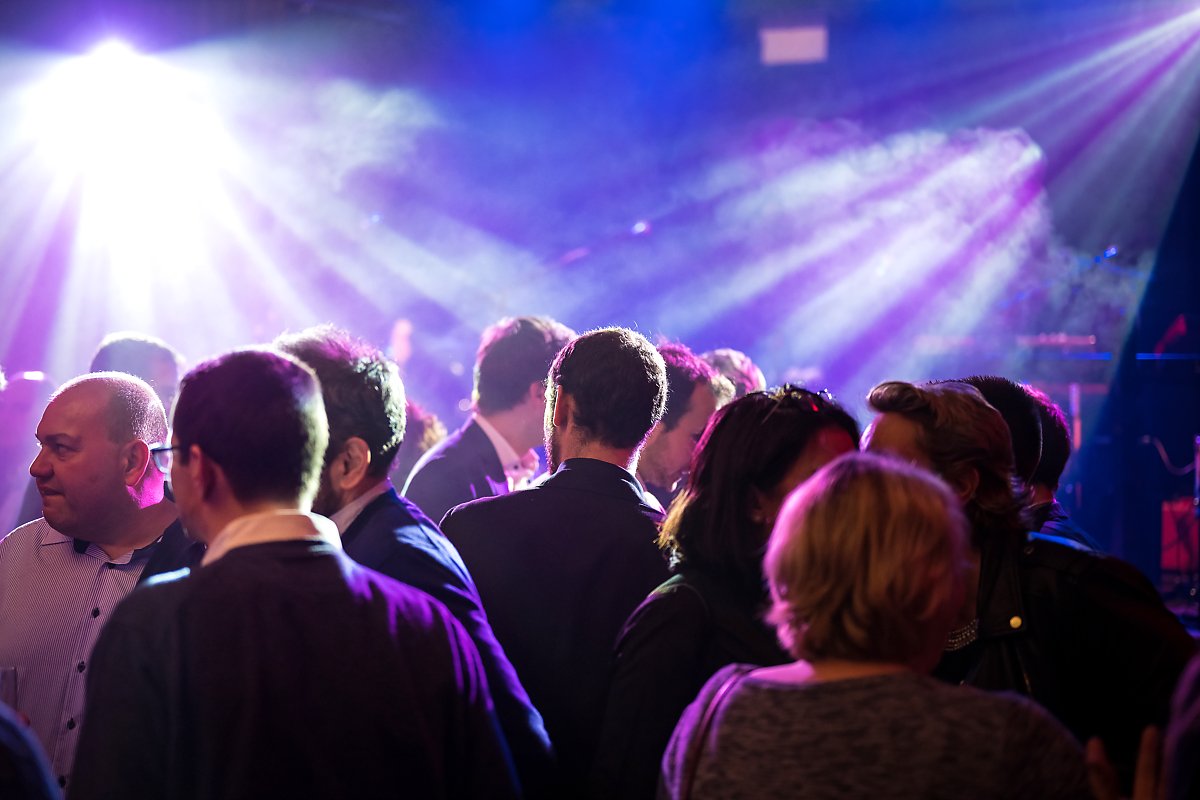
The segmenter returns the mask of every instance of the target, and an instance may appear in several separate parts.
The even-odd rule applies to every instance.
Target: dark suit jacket
[[[453,507],[479,498],[490,497],[508,493],[508,484],[501,461],[485,432],[473,418],[462,427],[425,453],[414,467],[402,491],[403,495],[412,501],[432,520],[439,521]]]
[[[500,724],[513,756],[518,773],[530,797],[546,796],[553,779],[553,763],[549,739],[541,716],[534,707],[492,630],[472,579],[455,548],[420,509],[391,489],[367,505],[346,530],[342,539],[345,552],[357,562],[401,582],[422,590],[442,603],[464,627],[479,651]]]
[[[629,472],[605,461],[571,458],[540,486],[499,497],[478,500],[453,509],[444,519],[443,530],[459,550],[473,574],[494,629],[533,700],[543,714],[564,775],[563,797],[580,797],[599,733],[614,644],[626,619],[652,589],[668,577],[667,566],[655,544],[660,514],[646,503],[641,487]]]
[[[141,800],[223,798],[372,798],[390,794],[424,798],[517,798],[519,793],[486,690],[486,681],[475,645],[446,608],[423,593],[363,567],[325,544],[309,541],[281,541],[237,547],[206,567],[160,576],[132,592],[116,609],[99,637],[87,671],[86,714],[70,791],[71,800]]]

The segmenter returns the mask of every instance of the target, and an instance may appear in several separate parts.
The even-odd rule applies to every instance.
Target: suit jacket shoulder
[[[401,493],[413,502],[434,521],[440,521],[451,507],[479,498],[494,496],[507,491],[507,482],[500,459],[483,429],[472,419],[461,428],[423,455],[414,467]]]
[[[455,547],[415,504],[390,489],[367,505],[342,536],[345,553],[363,565],[428,594],[440,602],[461,623],[478,650],[501,727],[521,779],[530,797],[551,797],[554,769],[551,745],[541,716],[532,704],[516,672],[493,631],[472,578]]]

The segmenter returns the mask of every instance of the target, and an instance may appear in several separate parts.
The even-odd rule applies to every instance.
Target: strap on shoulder
[[[689,800],[697,773],[701,755],[708,738],[711,726],[717,712],[732,689],[754,666],[746,666],[736,670],[723,682],[706,707],[696,734],[690,745],[686,760],[687,768],[680,794],[680,800]]]

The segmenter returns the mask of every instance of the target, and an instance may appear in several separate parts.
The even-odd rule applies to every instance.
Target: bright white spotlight
[[[84,56],[65,63],[36,93],[34,113],[51,155],[64,167],[90,168],[100,161],[108,165],[158,167],[154,162],[170,153],[178,153],[185,142],[193,142],[199,132],[197,125],[203,109],[196,106],[195,89],[185,77],[155,59],[138,53],[122,41],[108,40]]]
[[[100,259],[124,272],[142,269],[163,259],[153,252],[174,243],[174,248],[196,238],[195,227],[201,214],[220,202],[219,176],[230,152],[229,142],[208,100],[206,88],[197,77],[111,39],[82,56],[64,62],[27,95],[24,121],[45,170],[56,180],[80,186],[83,205],[77,227],[77,257]]]
[[[90,51],[90,58],[97,63],[119,63],[123,61],[128,62],[136,55],[132,47],[119,39],[109,39],[100,43]]]

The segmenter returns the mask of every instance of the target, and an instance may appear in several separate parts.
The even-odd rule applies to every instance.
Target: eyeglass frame
[[[152,461],[159,472],[169,476],[173,460],[173,456],[169,455],[174,451],[187,449],[184,445],[169,445],[162,443],[156,443],[148,447]],[[168,454],[163,456],[159,454]]]

